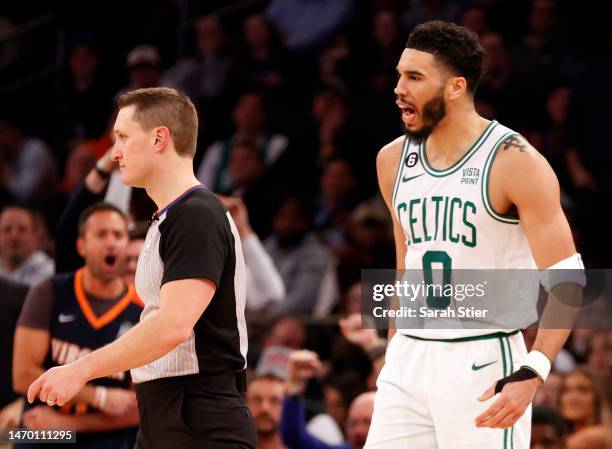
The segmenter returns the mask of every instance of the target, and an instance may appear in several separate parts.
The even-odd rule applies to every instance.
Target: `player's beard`
[[[414,140],[419,140],[426,139],[433,131],[438,124],[446,115],[446,108],[444,96],[444,88],[441,86],[432,99],[431,99],[422,107],[421,114],[422,126],[418,130],[412,131],[405,127],[405,134],[410,138]]]

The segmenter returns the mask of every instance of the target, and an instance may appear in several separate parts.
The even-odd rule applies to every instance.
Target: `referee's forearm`
[[[162,314],[158,312],[134,327],[121,337],[110,344],[93,352],[76,362],[88,380],[108,376],[118,372],[126,371],[153,362],[170,351],[191,335]]]

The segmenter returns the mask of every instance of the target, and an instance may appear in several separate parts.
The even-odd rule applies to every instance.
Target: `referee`
[[[139,258],[136,275],[136,289],[145,306],[139,323],[114,342],[72,363],[50,369],[33,382],[27,392],[30,403],[38,396],[50,405],[62,405],[71,399],[88,381],[130,369],[136,388],[140,417],[140,427],[136,449],[256,448],[256,432],[253,420],[244,400],[247,336],[244,315],[246,288],[245,268],[238,232],[229,214],[213,194],[196,180],[193,170],[193,158],[196,148],[198,118],[193,103],[184,95],[168,87],[135,90],[121,96],[118,103],[119,111],[114,127],[115,143],[111,158],[118,162],[124,184],[144,188],[159,208],[155,213]]]

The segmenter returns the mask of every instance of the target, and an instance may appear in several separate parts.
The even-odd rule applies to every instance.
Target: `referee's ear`
[[[171,137],[169,129],[165,126],[156,127],[152,130],[153,148],[155,152],[160,153],[164,151],[168,146],[171,142]]]

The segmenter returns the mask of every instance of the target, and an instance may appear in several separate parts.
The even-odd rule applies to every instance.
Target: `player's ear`
[[[466,92],[467,88],[467,80],[463,77],[451,77],[447,80],[446,87],[446,94],[448,100],[454,100],[458,98]]]
[[[165,126],[160,126],[153,129],[152,137],[153,141],[153,147],[156,152],[160,152],[164,150],[167,146],[170,140],[170,133],[169,129]]]
[[[76,248],[79,255],[84,258],[85,256],[85,247],[84,238],[81,236],[79,236],[76,241]]]

